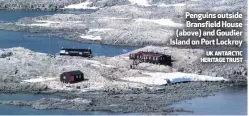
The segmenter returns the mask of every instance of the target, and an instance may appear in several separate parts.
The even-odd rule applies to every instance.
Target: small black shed
[[[90,57],[92,57],[92,53],[91,49],[81,49],[67,48],[62,48],[60,51],[60,55],[64,55],[75,56]]]
[[[63,72],[60,76],[60,81],[64,83],[74,83],[79,82],[84,80],[84,75],[81,71],[77,70],[75,71]]]

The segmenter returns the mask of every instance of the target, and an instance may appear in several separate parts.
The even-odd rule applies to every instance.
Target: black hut
[[[60,76],[60,81],[64,83],[74,83],[79,82],[84,80],[84,75],[81,71],[77,70],[75,71],[63,72]]]
[[[64,48],[60,50],[60,55],[64,55],[75,56],[90,57],[92,57],[92,53],[91,49],[80,49],[68,48]]]

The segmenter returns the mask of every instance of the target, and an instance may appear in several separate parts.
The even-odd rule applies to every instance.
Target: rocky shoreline
[[[169,114],[175,112],[193,112],[184,109],[180,109],[168,106],[178,101],[190,99],[197,97],[205,97],[210,95],[214,92],[221,91],[226,88],[230,87],[237,87],[232,83],[224,83],[205,82],[195,83],[184,83],[168,86],[162,87],[155,89],[133,89],[126,91],[111,89],[103,91],[100,91],[81,93],[65,91],[64,92],[60,91],[35,91],[31,94],[43,94],[56,96],[59,98],[43,98],[39,100],[33,101],[20,101],[16,100],[12,101],[0,101],[0,104],[7,105],[24,106],[28,106],[40,110],[63,109],[69,110],[90,111],[100,111],[120,113],[130,113],[153,114]]]

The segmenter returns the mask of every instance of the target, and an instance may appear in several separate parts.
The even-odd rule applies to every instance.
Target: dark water
[[[108,45],[91,44],[83,43],[56,38],[40,37],[24,37],[26,34],[26,36],[31,34],[32,35],[31,33],[21,32],[1,31],[0,32],[0,48],[22,47],[38,52],[54,54],[59,52],[59,51],[62,47],[66,47],[73,48],[73,47],[78,48],[90,48],[93,50],[93,54],[97,56],[114,56],[122,54],[133,50],[137,48],[135,47],[124,47]],[[0,11],[0,21],[5,21],[12,22],[16,21],[21,18],[28,17],[34,17],[48,15],[52,15],[57,13],[62,14],[86,14],[94,12],[94,10],[82,10],[78,11],[73,11],[53,12],[45,12],[25,11]]]
[[[88,14],[94,12],[94,10],[83,10],[79,11],[71,11],[55,12],[47,12],[31,11],[0,11],[0,21],[13,22],[14,22],[20,19],[20,18],[29,17],[35,17],[48,15],[61,14]]]
[[[39,37],[25,37],[23,36],[28,35],[31,33],[22,32],[2,31],[0,31],[0,48],[22,47],[32,50],[36,52],[49,53],[54,54],[59,52],[59,51],[62,47],[66,47],[73,48],[73,47],[78,48],[91,48],[93,52],[94,55],[99,56],[114,56],[122,54],[126,52],[132,51],[133,50],[137,48],[135,47],[131,47],[121,46],[123,47],[118,46],[106,45],[95,44],[81,43],[73,41],[62,39],[57,38]]]
[[[193,111],[193,113],[181,113],[183,112],[173,113],[175,114],[184,115],[182,114],[193,115],[247,115],[247,88],[236,88],[232,89],[228,89],[224,91],[216,93],[215,96],[210,96],[203,98],[204,97],[197,98],[190,100],[182,101],[172,105],[173,107],[182,108],[188,110]]]

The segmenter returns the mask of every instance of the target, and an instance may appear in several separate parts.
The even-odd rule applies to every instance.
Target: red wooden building
[[[84,80],[84,75],[81,71],[77,70],[75,71],[63,72],[60,76],[60,81],[64,83],[74,83],[79,82]]]
[[[139,60],[141,62],[145,62],[157,64],[168,65],[172,66],[172,60],[170,55],[166,55],[158,53],[152,52],[139,52],[135,53],[131,53],[129,56],[130,59],[135,60]]]

